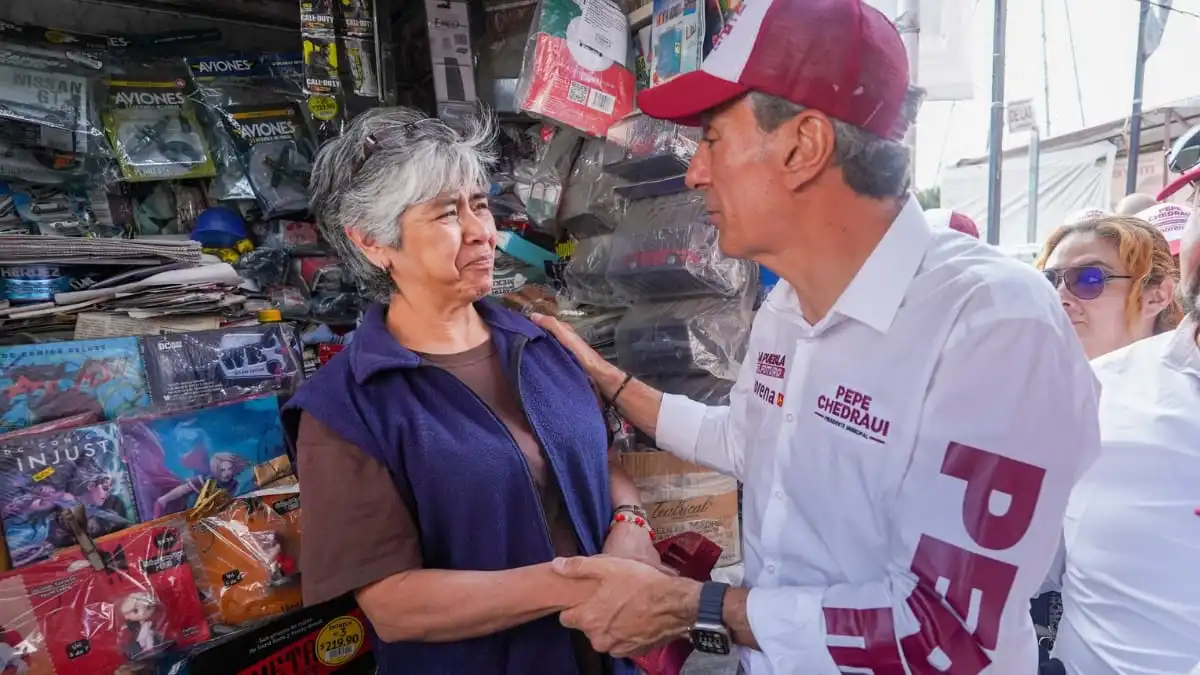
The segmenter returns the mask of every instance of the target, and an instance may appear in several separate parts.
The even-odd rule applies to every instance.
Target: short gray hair
[[[324,144],[315,159],[310,185],[310,209],[323,235],[347,266],[350,273],[371,298],[384,301],[396,290],[388,272],[372,264],[346,235],[351,228],[383,246],[399,247],[401,240],[400,219],[408,209],[452,190],[485,188],[489,182],[489,167],[494,160],[495,125],[486,111],[463,121],[461,132],[438,120],[408,107],[370,109],[354,119],[343,135]]]
[[[910,151],[904,143],[890,140],[836,119],[830,118],[836,136],[834,162],[842,168],[847,185],[858,194],[874,198],[897,198],[905,196],[911,185]],[[749,101],[759,127],[764,132],[773,132],[806,108],[781,98],[757,92],[750,92]],[[923,89],[911,86],[907,89],[901,112],[900,127],[906,129],[915,121],[925,94]]]

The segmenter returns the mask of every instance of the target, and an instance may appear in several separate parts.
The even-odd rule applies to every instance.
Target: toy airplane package
[[[185,92],[186,80],[182,78],[137,81],[109,79],[107,103],[103,116],[104,125],[125,179],[131,182],[213,177],[216,173],[211,154]]]
[[[308,206],[308,185],[315,153],[315,143],[299,105],[294,102],[269,103],[228,106],[225,111],[227,120],[253,189],[267,219],[306,211]]]

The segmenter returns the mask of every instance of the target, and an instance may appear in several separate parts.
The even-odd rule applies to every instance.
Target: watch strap
[[[720,582],[708,581],[703,583],[701,590],[699,602],[699,610],[697,615],[699,622],[706,623],[724,625],[723,616],[723,608],[725,595],[730,585]]]

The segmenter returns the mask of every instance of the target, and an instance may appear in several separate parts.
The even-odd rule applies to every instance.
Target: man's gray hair
[[[875,198],[903,198],[911,186],[911,153],[904,143],[890,140],[830,117],[835,134],[834,162],[842,168],[846,184],[859,195]],[[780,98],[752,91],[748,99],[760,129],[771,133],[803,111],[805,107]],[[923,89],[911,86],[907,89],[901,112],[900,126],[906,129],[915,121],[925,94]]]
[[[408,209],[449,191],[485,189],[489,182],[489,167],[494,160],[495,126],[486,112],[465,121],[461,132],[439,120],[407,107],[370,109],[354,119],[343,135],[324,144],[315,159],[310,186],[310,209],[326,241],[332,245],[358,283],[371,298],[384,301],[396,290],[388,272],[372,264],[346,235],[352,228],[379,245],[398,247],[401,241],[400,218]]]

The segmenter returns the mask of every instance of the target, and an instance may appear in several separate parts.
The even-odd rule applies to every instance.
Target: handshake
[[[691,533],[671,538],[657,548],[644,544],[649,540],[642,531],[639,538],[623,539],[611,535],[601,556],[560,558],[551,563],[554,573],[578,583],[577,602],[561,612],[560,619],[562,625],[584,632],[596,651],[619,657],[640,657],[688,636],[697,619],[702,582],[696,579],[706,579],[720,554],[720,548],[703,537]]]

